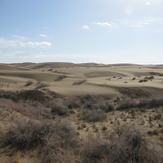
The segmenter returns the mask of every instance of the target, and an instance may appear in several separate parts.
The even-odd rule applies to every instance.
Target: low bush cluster
[[[79,116],[81,120],[84,120],[88,122],[95,122],[104,120],[106,118],[106,114],[103,110],[99,109],[90,110],[84,109],[83,108],[80,112]]]
[[[36,85],[36,89],[41,89],[45,87],[48,87],[48,83],[42,82],[38,82]]]
[[[163,158],[162,157],[160,151],[156,151],[154,148],[150,148],[148,142],[144,139],[142,134],[141,134],[140,130],[133,126],[127,126],[118,129],[118,137],[114,136],[112,140],[110,140],[110,143],[102,141],[98,141],[100,140],[98,138],[93,140],[94,139],[90,138],[94,141],[89,140],[89,142],[86,142],[85,148],[83,149],[82,154],[82,159],[83,159],[82,163],[88,163],[86,162],[93,163],[132,163],[161,163]]]
[[[22,120],[17,120],[19,121],[16,121],[8,128],[6,132],[0,135],[0,147],[6,150],[5,151],[5,152],[18,151],[24,152],[40,147],[40,150],[48,145],[54,145],[57,151],[57,147],[62,146],[73,146],[76,142],[76,134],[74,129],[70,124],[70,122],[65,121],[57,120],[53,122],[38,122],[30,120],[27,120],[22,122]]]
[[[102,97],[99,97],[87,95],[87,96],[82,97],[81,100],[82,108],[80,109],[80,113],[79,115],[80,119],[90,122],[94,122],[103,120],[106,116],[106,113],[114,110],[113,104],[112,106],[107,100]]]
[[[58,102],[52,102],[51,105],[51,113],[54,114],[61,116],[63,115],[67,115],[69,112],[69,111],[68,107],[63,104],[64,103]]]
[[[162,98],[156,99],[153,98],[149,99],[142,99],[136,100],[129,98],[125,98],[127,99],[122,99],[118,104],[116,108],[118,110],[125,110],[135,108],[156,108],[162,106],[163,106],[163,100]]]
[[[13,125],[4,133],[0,134],[0,147],[5,150],[3,152],[13,153],[18,151],[24,153],[31,150],[36,149],[38,150],[38,158],[40,159],[39,163],[52,163],[56,162],[61,163],[65,163],[69,162],[74,163],[116,163],[114,162],[121,163],[161,163],[163,160],[162,151],[156,150],[151,144],[149,145],[138,128],[133,126],[122,126],[116,129],[112,136],[108,136],[109,140],[103,140],[92,136],[88,137],[88,140],[79,141],[79,139],[74,129],[69,122],[59,119],[52,122],[43,122],[33,121],[29,120],[22,123],[22,121],[19,121]]]

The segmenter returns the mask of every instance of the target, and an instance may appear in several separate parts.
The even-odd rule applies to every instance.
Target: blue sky
[[[115,63],[126,63],[149,64],[163,64],[163,0],[0,0],[0,63],[27,62],[73,62],[78,63],[89,62],[106,63],[110,64]]]

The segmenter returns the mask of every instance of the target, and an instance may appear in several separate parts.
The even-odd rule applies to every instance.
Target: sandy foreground
[[[40,82],[47,83],[45,88],[55,92],[62,95],[84,95],[88,94],[99,95],[106,95],[114,97],[120,95],[121,93],[132,94],[132,95],[138,91],[141,92],[139,95],[159,96],[163,93],[163,75],[162,77],[163,69],[163,65],[135,65],[127,64],[107,65],[95,64],[91,63],[85,64],[61,63],[37,63],[39,64],[31,63],[24,63],[20,64],[0,64],[0,89],[7,90],[12,90],[31,89],[35,88],[37,83]],[[25,87],[26,83],[32,81],[32,85]],[[150,78],[142,82],[140,81],[145,79]]]

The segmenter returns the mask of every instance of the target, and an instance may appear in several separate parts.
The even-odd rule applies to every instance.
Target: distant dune
[[[141,91],[146,93],[144,94],[149,94],[150,96],[154,96],[159,95],[163,93],[163,75],[159,75],[163,73],[163,66],[159,65],[146,65],[124,64],[109,64],[85,63],[79,64],[60,62],[46,62],[44,63],[27,63],[5,64],[0,64],[0,89],[5,89],[10,90],[31,89],[35,88],[38,82],[46,82],[46,89],[50,90],[62,95],[77,95],[94,94],[98,95],[119,96],[126,93],[124,89],[128,90],[128,95],[136,94],[140,95],[136,92]],[[34,81],[30,86],[26,87],[25,86],[28,81]],[[132,90],[134,87],[134,91]]]

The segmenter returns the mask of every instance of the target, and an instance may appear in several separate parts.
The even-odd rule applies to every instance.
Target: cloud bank
[[[51,42],[43,41],[39,41],[41,42],[37,41],[27,41],[20,39],[7,39],[0,37],[0,48],[47,48],[52,46],[52,43]]]

